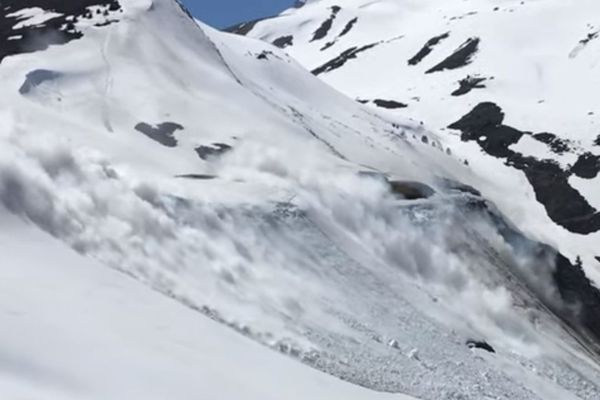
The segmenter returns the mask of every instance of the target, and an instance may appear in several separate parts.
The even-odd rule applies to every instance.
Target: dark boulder
[[[492,353],[496,353],[495,349],[489,344],[487,343],[488,342],[469,339],[466,343],[467,346],[472,349],[479,349]]]

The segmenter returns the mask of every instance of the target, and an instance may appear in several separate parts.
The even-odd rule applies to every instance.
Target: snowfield
[[[194,19],[174,0],[68,1],[14,0],[0,9],[0,82],[0,248],[0,397],[46,399],[308,399],[493,399],[594,400],[600,396],[600,294],[573,255],[551,241],[540,240],[541,232],[556,229],[528,189],[529,202],[521,202],[523,193],[506,193],[506,184],[525,187],[528,180],[496,159],[481,155],[481,161],[498,167],[498,175],[487,175],[464,164],[461,146],[480,155],[480,147],[471,141],[449,141],[445,134],[395,113],[385,113],[349,98],[319,80],[282,50],[262,41],[217,31]],[[13,28],[35,7],[55,14],[43,23]],[[462,122],[465,138],[474,135],[472,118]],[[333,24],[344,12],[329,9],[326,18]],[[487,124],[484,129],[507,131],[503,125]],[[530,217],[541,225],[522,227]],[[296,12],[319,6],[314,0]],[[591,252],[583,254],[586,272]],[[327,35],[329,23],[315,36]],[[593,239],[576,243],[591,247]]]

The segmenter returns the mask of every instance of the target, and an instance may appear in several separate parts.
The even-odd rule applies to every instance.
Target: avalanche
[[[193,18],[174,0],[69,1],[2,1],[0,35],[3,93],[0,102],[0,242],[3,253],[0,274],[0,394],[5,398],[98,399],[284,398],[405,399],[597,399],[600,393],[598,359],[600,294],[576,261],[535,235],[503,207],[503,183],[466,166],[458,144],[419,123],[354,101],[317,79],[289,55],[266,42],[216,31]],[[345,19],[347,10],[327,7],[325,37]],[[329,3],[316,0],[283,15],[295,16]],[[361,26],[360,19],[336,39],[335,48]],[[382,37],[381,47],[402,41]]]
[[[271,42],[285,35],[293,43],[284,50],[327,83],[351,97],[381,109],[391,102],[405,104],[405,108],[384,113],[409,117],[440,133],[439,140],[458,157],[466,161],[474,173],[489,181],[476,186],[485,197],[493,201],[519,228],[538,240],[558,248],[573,261],[580,256],[586,271],[596,282],[600,282],[600,265],[597,261],[600,238],[600,149],[594,142],[598,135],[598,103],[596,94],[600,89],[598,23],[595,17],[600,11],[600,2],[584,0],[575,5],[559,0],[377,0],[315,0],[298,9],[291,9],[274,18],[255,22],[246,35]],[[501,129],[476,129],[471,138],[455,129],[456,123],[489,103],[496,104],[502,114]],[[313,33],[337,5],[341,7],[328,34],[319,41],[312,41]],[[322,73],[322,69],[354,49],[365,49],[348,60]],[[489,148],[503,141],[512,157],[490,153]],[[484,124],[492,121],[496,116],[478,114]],[[578,167],[584,163],[590,166],[583,179]],[[350,21],[355,21],[350,31],[339,37]],[[515,134],[521,136],[515,143],[509,142]]]

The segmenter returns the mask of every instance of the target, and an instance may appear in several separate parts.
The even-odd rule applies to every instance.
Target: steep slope
[[[600,87],[598,70],[599,22],[593,19],[600,11],[598,1],[579,1],[577,6],[556,0],[532,1],[471,0],[467,1],[356,0],[344,1],[317,0],[273,18],[253,24],[247,35],[278,44],[324,81],[363,103],[423,122],[433,130],[442,132],[441,140],[456,155],[467,160],[474,173],[493,178],[493,186],[477,187],[522,229],[540,240],[558,247],[573,260],[580,255],[587,272],[599,282],[598,245],[600,241],[600,149],[598,145],[598,104],[594,94]],[[314,34],[326,28],[327,32],[314,41]]]
[[[0,239],[4,259],[0,274],[0,323],[3,328],[0,332],[0,392],[5,399],[30,398],[57,399],[199,399],[230,398],[259,400],[284,398],[289,399],[329,399],[341,396],[346,399],[409,400],[406,396],[377,394],[345,383],[303,367],[240,336],[142,285],[74,252],[0,209]]]
[[[309,366],[372,390],[407,394],[421,398],[597,399],[600,295],[580,268],[551,247],[526,237],[474,188],[494,187],[495,182],[470,170],[443,144],[442,139],[419,124],[368,108],[322,83],[283,52],[263,42],[218,32],[192,19],[178,3],[170,0],[124,0],[89,13],[90,2],[9,2],[3,9],[3,37],[12,40],[6,29],[27,22],[17,33],[24,38],[43,32],[47,46],[29,48],[25,38],[0,63],[0,79],[5,90],[0,101],[0,204],[31,226],[22,232],[22,222],[2,225],[7,237],[29,238],[34,225],[93,261],[72,255],[68,264],[90,269],[91,278],[75,278],[64,291],[95,311],[115,315],[105,336],[164,320],[165,313],[178,313],[171,323],[187,331],[187,318],[209,318]],[[123,302],[139,297],[150,302],[157,316],[138,315],[134,307],[130,326],[110,299],[101,294],[97,304],[81,287],[95,287],[95,275],[117,284],[119,274],[99,272],[99,264],[119,270],[125,283],[134,278],[158,294],[123,283]],[[228,335],[226,341],[213,342],[218,329],[204,320],[199,327],[215,345],[249,351],[256,362],[266,359],[308,384],[319,375],[289,366]],[[44,300],[61,307],[61,299],[31,288],[20,297],[33,317],[6,336],[5,346],[29,346],[19,335],[37,324]],[[169,345],[160,364],[181,371],[181,363],[220,386],[251,380],[219,379],[225,368],[207,372],[191,354],[179,357]],[[69,274],[54,252],[68,252],[46,238],[36,247],[55,264],[58,277]],[[369,396],[369,392],[331,383],[331,390],[316,388],[315,397]],[[16,285],[21,267],[33,275],[41,266],[37,257],[8,265],[6,274]],[[105,342],[108,358],[119,354],[124,345],[89,333],[82,346]],[[146,369],[145,346],[128,358],[141,378],[156,376]],[[59,375],[76,372],[50,355],[37,359]],[[78,331],[51,323],[55,346]],[[126,393],[113,375],[97,396]],[[260,374],[257,390],[246,395],[279,394],[276,386],[270,392]],[[176,399],[198,388],[186,375]],[[138,378],[130,385],[142,394],[155,388]],[[204,353],[201,332],[190,350]],[[40,387],[30,375],[24,374],[25,386]],[[150,345],[171,336],[148,335]],[[343,14],[330,11],[331,26]],[[89,368],[84,381],[98,383]],[[175,384],[168,380],[156,390],[166,390]],[[9,256],[18,262],[27,249]],[[171,299],[165,309],[158,293]],[[209,361],[218,362],[218,353],[209,353]],[[79,319],[76,306],[67,314]],[[10,297],[0,303],[15,306]]]

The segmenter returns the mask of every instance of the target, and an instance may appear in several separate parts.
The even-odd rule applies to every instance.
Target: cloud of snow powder
[[[267,187],[281,199],[261,206],[240,204],[236,206],[218,204],[218,199],[202,202],[165,193],[160,182],[142,182],[115,167],[102,156],[87,150],[74,150],[55,136],[22,132],[7,118],[1,118],[0,147],[0,201],[11,211],[26,218],[79,251],[137,278],[161,291],[197,307],[210,306],[237,323],[264,332],[293,332],[301,322],[318,325],[329,307],[344,308],[348,297],[341,279],[354,279],[359,288],[362,273],[373,274],[383,285],[420,286],[431,296],[432,302],[416,306],[447,311],[446,321],[472,335],[477,335],[515,347],[534,344],[536,338],[526,312],[514,311],[521,300],[507,284],[501,262],[511,263],[527,275],[529,252],[523,247],[517,260],[511,249],[486,218],[468,219],[454,202],[441,197],[426,201],[402,202],[391,195],[383,181],[361,176],[343,164],[333,164],[328,156],[307,146],[292,154],[264,143],[246,142],[214,166],[221,179]],[[388,307],[385,297],[369,300]],[[352,271],[339,272],[349,264],[357,264]]]

